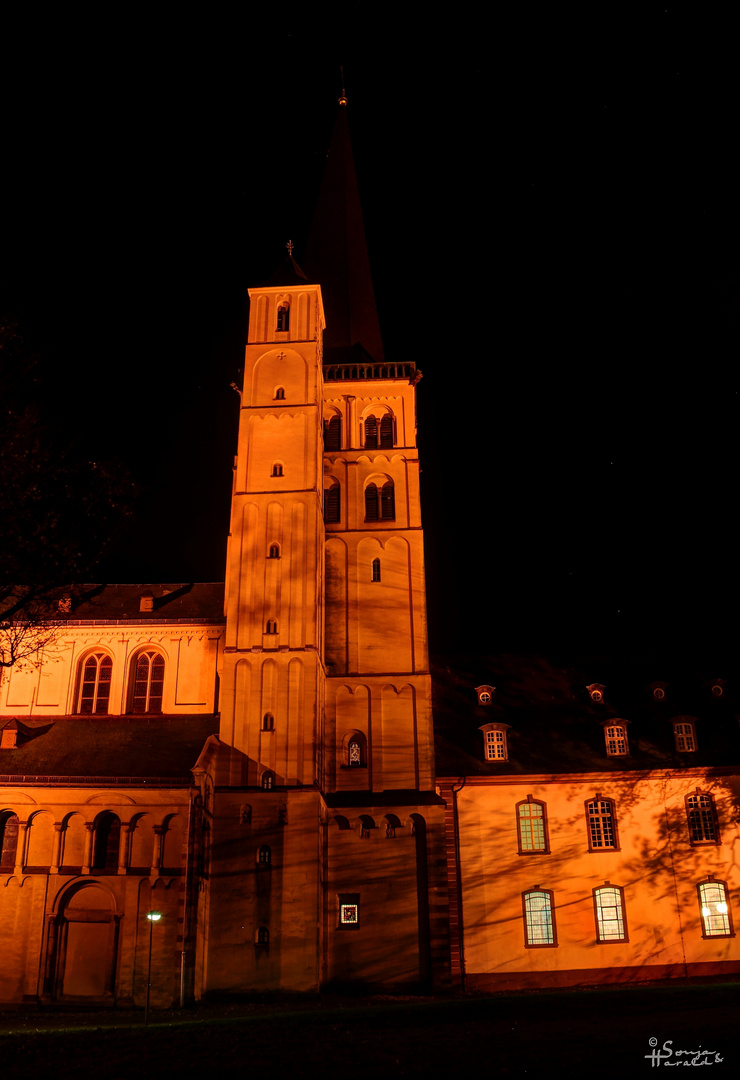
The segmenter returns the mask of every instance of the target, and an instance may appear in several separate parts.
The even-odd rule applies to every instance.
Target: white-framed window
[[[705,882],[699,883],[697,887],[702,927],[702,937],[734,936],[727,886],[723,881],[718,881],[711,878]]]
[[[509,729],[509,725],[496,723],[483,725],[479,728],[483,732],[485,761],[508,761],[508,752],[507,733]]]
[[[535,888],[522,894],[524,919],[525,941],[525,947],[553,947],[557,945],[553,895],[552,891]]]
[[[629,747],[626,726],[622,723],[613,723],[604,725],[606,752],[608,756],[629,756]]]
[[[526,801],[518,803],[516,808],[517,818],[517,827],[519,850],[520,854],[539,853],[548,853],[546,819],[546,807],[544,803],[533,799],[530,794]]]
[[[593,889],[597,938],[598,942],[613,942],[628,941],[627,933],[623,889],[612,885],[607,882],[604,886]]]
[[[588,833],[589,850],[596,851],[611,849],[618,849],[615,806],[613,800],[598,796],[586,803],[586,813]]]
[[[685,800],[690,841],[694,844],[701,843],[720,843],[719,830],[715,802],[711,795],[697,790],[695,794],[687,796]]]
[[[685,720],[673,722],[676,750],[680,752],[692,752],[697,750],[697,743],[695,729],[693,722]]]

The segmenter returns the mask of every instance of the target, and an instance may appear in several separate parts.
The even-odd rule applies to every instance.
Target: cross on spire
[[[288,251],[290,256],[292,257],[292,253],[294,249],[294,246],[291,240],[288,240],[286,247]]]

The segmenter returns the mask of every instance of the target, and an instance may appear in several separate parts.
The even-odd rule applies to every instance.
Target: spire
[[[360,201],[347,123],[347,100],[343,85],[339,110],[317,206],[303,262],[309,279],[321,285],[327,328],[324,338],[325,362],[341,362],[350,350],[359,346],[377,363],[385,360],[372,282]]]

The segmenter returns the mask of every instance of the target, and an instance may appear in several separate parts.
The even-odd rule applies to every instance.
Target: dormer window
[[[510,726],[502,723],[494,723],[481,726],[479,730],[483,732],[485,760],[490,762],[503,761],[508,761],[507,733]]]
[[[495,691],[495,687],[485,684],[475,688],[478,698],[478,704],[483,705],[491,705]]]
[[[694,723],[685,717],[672,721],[673,725],[676,750],[681,753],[686,752],[694,752],[697,748],[697,743]]]
[[[713,682],[711,686],[711,693],[713,697],[718,698],[722,697],[724,692],[724,680],[718,679]]]
[[[629,748],[626,724],[623,720],[604,724],[606,750],[607,756],[629,756]]]
[[[602,703],[604,699],[604,695],[605,685],[595,683],[587,686],[590,698],[595,703]]]
[[[154,608],[154,597],[151,592],[147,591],[140,596],[140,612],[151,612]]]
[[[283,301],[278,304],[277,311],[276,332],[286,332],[289,330],[290,308],[288,301]]]

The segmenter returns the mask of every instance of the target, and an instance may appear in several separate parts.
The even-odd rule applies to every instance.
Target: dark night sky
[[[432,642],[435,649],[708,652],[730,656],[738,581],[735,535],[738,311],[737,86],[720,16],[655,5],[630,14],[611,9],[582,19],[531,6],[486,30],[461,7],[456,23],[391,34],[379,14],[369,26],[358,21],[366,6],[348,4],[343,29],[230,22],[130,25],[17,27],[4,73],[3,237],[0,272],[4,304],[42,355],[40,395],[60,429],[86,454],[122,462],[141,488],[135,526],[104,569],[110,580],[218,580],[223,570],[238,399],[229,386],[242,364],[247,287],[269,278],[291,237],[300,261],[337,108],[339,63],[344,62],[353,142],[387,356],[414,356],[423,373],[419,409]]]

